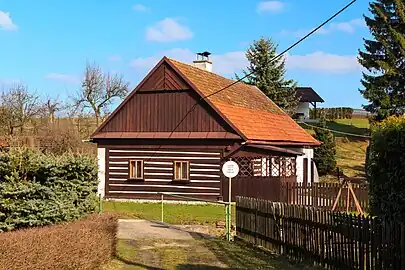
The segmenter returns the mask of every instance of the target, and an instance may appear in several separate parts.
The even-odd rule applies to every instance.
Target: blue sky
[[[97,62],[105,71],[120,72],[133,88],[157,61],[164,55],[189,63],[195,58],[195,52],[209,50],[212,54],[214,72],[230,77],[247,65],[243,54],[250,42],[263,36],[273,38],[279,45],[280,50],[287,47],[349,2],[348,0],[315,0],[241,1],[222,0],[174,1],[84,0],[57,1],[49,0],[26,1],[20,0],[0,0],[0,85],[7,87],[14,82],[21,82],[44,97],[48,95],[64,99],[78,91],[86,61]],[[363,48],[363,37],[369,37],[369,32],[364,23],[362,15],[368,12],[368,0],[358,0],[354,5],[316,34],[289,52],[287,56],[288,77],[297,80],[300,85],[313,87],[326,101],[323,106],[349,106],[358,108],[366,102],[359,93],[361,69],[356,59],[359,48]]]

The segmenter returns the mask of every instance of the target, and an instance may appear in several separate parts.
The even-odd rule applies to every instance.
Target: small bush
[[[333,135],[330,131],[323,129],[326,125],[323,120],[320,124],[320,128],[315,128],[315,138],[322,143],[320,146],[314,149],[314,161],[316,165],[319,175],[325,175],[335,170],[336,166],[336,145],[335,140]]]
[[[405,118],[401,117],[390,117],[380,123],[375,123],[372,129],[372,136],[368,152],[366,171],[367,179],[370,185],[369,193],[370,197],[370,203],[371,211],[373,215],[381,216],[400,221],[405,221],[405,129]]]
[[[39,270],[46,269],[97,269],[103,264],[109,261],[114,254],[115,250],[115,238],[117,227],[117,220],[115,216],[111,215],[92,215],[85,219],[73,222],[46,227],[25,229],[11,232],[0,233],[0,269],[8,270],[31,269]]]
[[[0,153],[0,232],[29,227],[49,225],[64,221],[68,221],[80,218],[95,211],[97,204],[97,164],[95,159],[84,156],[77,156],[66,154],[62,156],[46,155],[38,151],[13,149],[7,153]]]

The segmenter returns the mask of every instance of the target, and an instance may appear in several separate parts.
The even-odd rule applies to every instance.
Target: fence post
[[[161,222],[164,222],[164,194],[161,194]]]
[[[230,204],[226,204],[225,207],[225,218],[226,234],[226,239],[229,241],[231,241],[231,226],[230,221],[231,223],[230,214],[230,209],[231,205]]]
[[[258,243],[257,238],[258,231],[257,233],[257,225],[258,211],[258,207],[256,207],[255,212],[255,227],[254,231],[255,241],[255,245],[259,244]]]
[[[100,193],[99,195],[99,210],[98,208],[99,212],[98,210],[99,214],[102,214],[102,198]]]

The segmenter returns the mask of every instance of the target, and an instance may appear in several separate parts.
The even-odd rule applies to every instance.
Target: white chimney
[[[194,62],[193,60],[193,65],[198,68],[211,72],[212,72],[212,63],[209,59],[209,55],[211,55],[211,53],[206,51],[205,52],[199,53],[197,53],[197,58]]]

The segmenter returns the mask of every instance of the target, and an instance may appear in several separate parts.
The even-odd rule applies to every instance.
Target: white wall
[[[105,195],[105,170],[106,166],[105,161],[105,155],[106,149],[104,148],[99,148],[97,149],[98,155],[98,181],[99,179],[98,188],[98,194],[102,196],[100,197],[104,197]]]
[[[296,161],[297,169],[297,182],[302,183],[304,178],[303,171],[304,162],[304,158],[307,158],[308,160],[307,166],[308,166],[307,170],[308,176],[308,182],[312,181],[311,180],[311,165],[313,157],[313,149],[307,148],[300,148],[296,149],[293,150],[295,150],[304,153],[304,155],[300,156],[298,156]],[[314,177],[315,179],[317,178],[315,177]]]
[[[304,115],[304,119],[309,118],[309,102],[300,102],[298,105],[296,112],[299,113],[303,113]]]

